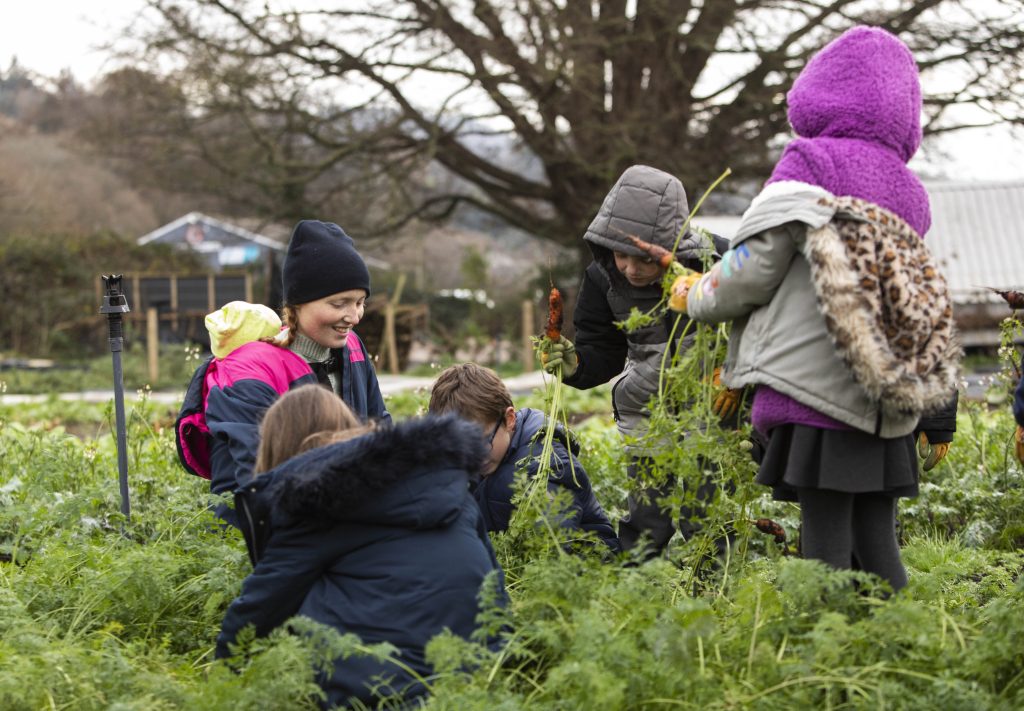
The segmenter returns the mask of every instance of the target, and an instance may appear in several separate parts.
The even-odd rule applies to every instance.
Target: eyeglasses
[[[494,428],[487,439],[487,443],[489,447],[493,445],[493,441],[502,423],[504,418],[499,418],[494,427]]]

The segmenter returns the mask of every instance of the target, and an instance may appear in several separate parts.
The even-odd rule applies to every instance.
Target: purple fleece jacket
[[[879,28],[857,26],[846,31],[816,54],[803,69],[787,96],[789,121],[798,137],[788,145],[767,182],[798,181],[819,186],[838,196],[851,196],[870,201],[896,213],[923,237],[931,225],[930,204],[923,184],[905,165],[920,146],[922,134],[920,119],[922,104],[917,68],[910,50],[893,35]],[[764,385],[755,394],[752,416],[754,427],[764,432],[787,422],[829,429],[850,429],[844,424],[810,408]]]

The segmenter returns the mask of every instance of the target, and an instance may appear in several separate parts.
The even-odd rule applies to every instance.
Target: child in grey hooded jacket
[[[565,384],[580,389],[592,388],[622,374],[613,387],[613,414],[631,460],[628,473],[634,480],[651,467],[658,445],[644,442],[650,416],[648,402],[658,392],[660,367],[667,348],[680,353],[692,345],[693,335],[669,343],[676,314],[669,312],[658,322],[627,332],[615,324],[628,318],[633,307],[645,313],[661,302],[663,269],[629,239],[630,235],[671,251],[675,246],[675,257],[682,265],[699,271],[717,257],[715,240],[687,230],[676,246],[689,212],[685,192],[679,179],[650,166],[634,165],[626,170],[611,189],[583,237],[594,257],[584,274],[573,317],[576,334],[575,344],[564,337],[541,354],[545,369],[552,373],[561,368]],[[661,509],[656,500],[670,494],[676,483],[672,479],[663,486],[648,489],[639,497],[629,496],[627,517],[620,521],[619,534],[624,551],[635,547],[643,535],[649,538],[648,556],[662,552],[674,532],[672,514]],[[679,520],[680,533],[689,538],[700,527],[693,519],[702,517],[702,511],[683,507]],[[700,502],[713,493],[713,485],[706,481],[696,493]],[[686,331],[681,323],[677,333]]]

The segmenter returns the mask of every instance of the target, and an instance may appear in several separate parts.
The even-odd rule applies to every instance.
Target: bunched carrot
[[[666,270],[670,269],[675,260],[674,255],[666,249],[658,245],[647,242],[639,238],[635,235],[630,234],[626,236],[630,242],[639,249],[643,251],[661,267]]]
[[[548,320],[545,329],[545,336],[553,342],[559,341],[563,322],[563,306],[562,297],[558,289],[552,286],[549,295],[549,311]]]
[[[1001,290],[990,287],[985,287],[1001,296],[1008,304],[1011,308],[1016,310],[1020,309],[1024,309],[1024,292],[1012,290]]]
[[[763,533],[773,536],[776,543],[783,544],[786,540],[786,533],[783,527],[778,523],[771,519],[765,518],[760,518],[755,521],[756,528]]]

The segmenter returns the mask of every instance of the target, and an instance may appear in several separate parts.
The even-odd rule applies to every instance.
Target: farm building
[[[1011,314],[1005,302],[987,287],[1003,289],[1021,289],[1024,281],[1024,181],[1009,182],[935,182],[926,184],[931,200],[933,224],[926,236],[927,244],[943,269],[954,301],[955,315],[965,347],[985,347],[999,345],[999,321]],[[740,225],[740,216],[695,216],[694,224],[730,240]]]
[[[137,239],[138,245],[167,244],[179,249],[196,251],[206,263],[206,269],[200,273],[180,274],[163,273],[124,274],[123,288],[132,311],[126,319],[141,325],[150,310],[155,312],[160,341],[189,341],[208,346],[208,338],[204,323],[205,315],[230,301],[239,300],[263,303],[276,308],[280,305],[280,272],[291,231],[291,226],[271,224],[262,233],[197,212],[191,212]],[[377,298],[367,310],[359,333],[373,354],[378,351],[383,325],[385,300]],[[424,308],[400,306],[396,315],[398,323],[398,347],[407,350],[413,328],[421,327],[427,316]],[[387,271],[391,268],[388,262],[364,254],[363,258],[370,270]]]
[[[957,319],[965,347],[997,345],[999,338],[998,323],[1010,314],[1007,304],[989,288],[1020,289],[1024,283],[1024,181],[1009,182],[954,182],[928,184],[932,204],[933,224],[927,236],[928,244],[944,270],[954,301]]]
[[[137,239],[138,245],[146,245],[151,243],[168,244],[185,249],[191,249],[204,257],[211,271],[218,272],[226,268],[237,268],[257,264],[265,264],[269,256],[284,252],[286,245],[284,241],[271,238],[213,218],[198,212],[191,212]]]

